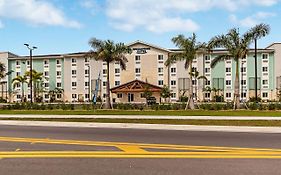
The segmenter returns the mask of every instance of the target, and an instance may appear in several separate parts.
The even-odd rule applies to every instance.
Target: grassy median
[[[259,121],[254,120],[186,120],[164,119],[96,119],[78,118],[80,119],[74,118],[61,118],[57,119],[51,118],[42,118],[44,119],[36,118],[1,118],[0,120],[4,120],[25,121],[42,121],[63,122],[80,122],[101,123],[127,123],[148,124],[162,124],[183,125],[206,125],[227,126],[254,126],[281,127],[281,121],[276,120],[268,121],[263,120]]]
[[[74,110],[0,110],[0,114],[13,115],[11,114],[26,115],[146,115],[167,116],[264,116],[281,117],[281,111],[256,111],[244,110],[240,110],[232,111],[234,110],[224,111],[216,111],[198,110],[176,111],[137,111],[115,110],[97,110],[93,111],[81,110],[82,111]]]

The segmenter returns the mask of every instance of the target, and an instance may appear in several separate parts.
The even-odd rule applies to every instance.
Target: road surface
[[[281,134],[243,133],[209,132],[174,131],[156,130],[109,129],[41,127],[5,126],[0,126],[0,166],[1,174],[42,175],[56,174],[61,175],[93,174],[102,175],[146,175],[150,174],[163,175],[180,175],[184,174],[197,175],[226,175],[246,175],[253,174],[257,175],[280,174],[281,156]]]

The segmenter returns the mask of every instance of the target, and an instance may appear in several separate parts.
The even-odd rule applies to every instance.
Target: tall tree
[[[24,94],[24,84],[27,83],[27,78],[24,74],[24,76],[18,76],[12,79],[12,82],[14,87],[18,84],[22,85],[21,86],[21,94],[22,92],[21,98],[21,102],[24,102],[25,95]]]
[[[111,109],[110,92],[110,80],[109,76],[110,72],[110,63],[115,62],[119,62],[122,70],[126,69],[126,64],[128,61],[125,55],[126,54],[131,54],[132,50],[127,46],[123,43],[114,43],[114,41],[108,40],[100,40],[95,38],[91,38],[93,39],[90,39],[89,44],[92,48],[92,50],[85,56],[96,59],[97,60],[106,62],[107,66],[107,72],[106,93],[106,102],[104,108],[107,109]]]
[[[209,42],[208,46],[210,49],[219,48],[225,48],[228,52],[228,53],[220,55],[213,59],[211,63],[211,67],[216,67],[217,63],[226,59],[232,59],[235,61],[236,65],[235,79],[234,88],[234,109],[240,108],[240,95],[239,88],[240,90],[239,75],[239,60],[245,58],[248,53],[250,45],[254,40],[254,39],[263,37],[269,34],[270,29],[269,25],[263,24],[259,24],[252,28],[242,35],[240,35],[239,30],[240,29],[235,28],[231,29],[227,34],[223,35],[219,35],[212,38]]]
[[[196,101],[198,96],[197,92],[198,88],[197,83],[198,85],[198,80],[202,79],[206,81],[208,80],[206,76],[202,75],[199,75],[199,71],[195,70],[195,72],[192,72],[191,75],[195,81],[195,95]]]
[[[32,70],[32,81],[34,90],[33,93],[34,93],[33,96],[36,101],[37,101],[39,93],[44,91],[43,83],[44,79],[47,79],[42,72],[37,72],[36,70]],[[28,79],[30,76],[30,71],[26,71],[28,72],[25,72],[25,75]]]
[[[184,61],[184,67],[189,70],[189,79],[190,83],[189,94],[189,98],[187,106],[188,108],[193,109],[195,108],[194,103],[193,95],[192,76],[192,70],[193,72],[192,65],[192,61],[197,58],[196,57],[198,51],[203,50],[206,48],[206,44],[204,43],[197,42],[196,38],[196,34],[195,36],[194,32],[192,36],[187,38],[183,35],[179,35],[173,38],[172,37],[172,42],[181,50],[180,52],[176,52],[170,55],[168,59],[165,64],[167,66],[168,66],[178,61]]]

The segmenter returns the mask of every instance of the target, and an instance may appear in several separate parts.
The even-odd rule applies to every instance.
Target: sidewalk
[[[58,122],[36,121],[1,121],[0,119],[0,125],[17,126],[25,126],[48,127],[61,127],[92,128],[96,128],[119,129],[143,129],[158,130],[189,131],[222,132],[235,132],[258,133],[276,133],[280,134],[281,132],[281,127],[256,127],[234,126],[216,126],[182,125],[174,125],[152,124],[141,124],[107,123],[93,123],[71,122]]]
[[[0,119],[3,118],[79,118],[96,119],[100,118],[107,119],[169,119],[186,120],[191,119],[204,120],[276,120],[280,121],[281,120],[281,116],[279,117],[255,117],[235,116],[158,116],[138,115],[12,115],[8,114],[10,115],[0,115]]]

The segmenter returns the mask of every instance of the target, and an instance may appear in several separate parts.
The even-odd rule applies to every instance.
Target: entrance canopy
[[[129,82],[113,88],[111,90],[112,93],[128,93],[139,92],[143,92],[149,89],[149,91],[154,92],[161,92],[162,88],[158,86],[145,82],[138,80],[134,80],[130,82]]]

